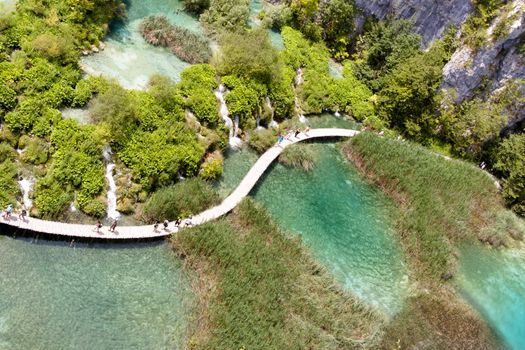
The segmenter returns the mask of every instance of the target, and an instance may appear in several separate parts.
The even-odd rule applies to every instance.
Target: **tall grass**
[[[219,203],[219,196],[212,186],[205,181],[199,178],[191,178],[177,183],[174,185],[158,189],[148,200],[145,205],[142,216],[143,221],[151,223],[157,220],[162,221],[166,219],[170,220],[174,220],[180,217],[186,217],[192,214],[196,214]]]
[[[303,143],[298,143],[289,146],[283,150],[283,151],[279,156],[279,162],[285,165],[290,167],[302,169],[306,171],[312,170],[314,168],[316,160],[316,154],[311,144]]]
[[[215,286],[207,285],[204,291],[198,292],[199,298],[206,306],[199,309],[208,315],[199,314],[200,324],[208,329],[195,330],[189,346],[195,349],[348,349],[372,347],[379,338],[377,330],[383,325],[383,318],[375,311],[362,306],[356,299],[341,290],[332,279],[306,252],[298,240],[289,238],[272,221],[267,211],[247,198],[228,218],[180,232],[172,238],[174,248],[185,260],[190,268],[201,273],[201,280],[215,280]]]
[[[194,33],[184,28],[172,25],[165,16],[157,16],[148,16],[140,25],[139,31],[148,43],[157,46],[163,46],[168,48],[178,57],[183,60],[193,64],[208,62],[211,56],[211,51],[209,45],[209,41],[204,37]]]
[[[354,138],[345,145],[344,149],[349,158],[356,164],[363,174],[393,197],[400,209],[399,229],[406,251],[418,269],[420,276],[445,277],[453,273],[455,263],[454,252],[456,243],[466,240],[479,240],[486,241],[496,246],[508,244],[509,238],[508,233],[514,226],[513,218],[507,216],[493,179],[485,173],[468,163],[444,158],[414,144],[376,136],[370,133],[362,133]]]

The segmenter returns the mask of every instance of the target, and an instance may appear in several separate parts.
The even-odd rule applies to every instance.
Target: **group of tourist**
[[[288,129],[286,135],[284,136],[283,137],[281,133],[278,134],[277,145],[280,146],[282,142],[286,139],[287,140],[292,141],[292,137],[298,138],[301,133],[300,129],[296,128],[295,131],[292,129]],[[306,127],[302,133],[306,136],[309,136],[308,133],[310,129],[308,128],[310,127]]]
[[[180,217],[177,218],[174,223],[175,228],[189,227],[193,226],[193,222],[192,215],[190,215],[187,219],[183,221]],[[169,224],[169,220],[164,220],[163,225],[165,231],[168,231]],[[154,231],[157,232],[159,227],[160,223],[159,221],[156,221],[154,225]]]
[[[187,219],[183,221],[180,217],[177,218],[174,223],[175,228],[189,227],[193,226],[193,220],[191,214]],[[108,231],[111,232],[116,232],[117,223],[118,219],[113,219],[112,223]],[[95,226],[94,231],[99,232],[103,225],[101,221],[97,219],[97,222]],[[169,231],[169,222],[168,220],[164,220],[163,225],[165,231]],[[158,232],[158,229],[161,223],[157,220],[154,225],[153,227],[155,232]]]
[[[10,220],[14,209],[12,204],[8,204],[2,215],[3,219],[6,220]],[[26,220],[27,215],[27,211],[26,209],[22,209],[19,214],[19,219],[25,222]]]

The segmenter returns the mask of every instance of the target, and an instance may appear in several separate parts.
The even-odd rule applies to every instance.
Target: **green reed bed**
[[[195,327],[189,346],[195,349],[335,349],[371,348],[377,343],[384,320],[379,313],[364,306],[349,294],[341,290],[330,276],[307,253],[298,239],[291,238],[278,228],[265,209],[246,198],[228,218],[183,231],[172,237],[174,249],[184,259],[186,268],[197,272],[198,279],[194,287],[200,305],[197,309]]]
[[[445,277],[454,272],[454,246],[461,241],[478,239],[496,246],[509,244],[509,234],[517,224],[517,219],[504,208],[493,178],[469,163],[450,159],[437,155],[418,145],[387,138],[382,138],[369,133],[362,133],[347,143],[344,148],[347,155],[367,178],[378,185],[398,203],[400,217],[398,221],[402,239],[408,254],[414,258],[422,275],[436,277]]]
[[[209,41],[201,35],[196,34],[184,28],[171,24],[165,16],[150,16],[143,20],[139,28],[140,32],[147,42],[153,45],[167,47],[178,57],[183,60],[192,64],[207,63],[211,56],[211,50],[209,46]]]
[[[307,171],[311,170],[315,167],[316,156],[315,152],[311,144],[303,143],[299,143],[287,147],[283,151],[279,156],[279,162],[284,165],[290,167],[301,169]]]
[[[497,247],[511,244],[513,238],[520,237],[514,233],[521,230],[519,220],[509,211],[504,208],[493,178],[472,165],[464,162],[445,158],[415,144],[379,136],[364,132],[345,143],[343,150],[364,176],[388,194],[398,206],[393,213],[397,218],[397,230],[411,269],[413,289],[402,311],[387,325],[380,349],[409,348],[419,343],[434,349],[500,349],[497,338],[482,319],[457,293],[454,287],[444,281],[454,278],[457,260],[457,244],[462,243],[482,241]]]

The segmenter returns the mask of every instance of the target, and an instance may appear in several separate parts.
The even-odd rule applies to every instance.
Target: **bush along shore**
[[[171,24],[165,16],[156,15],[150,16],[143,20],[139,28],[140,32],[147,42],[153,45],[166,47],[170,49],[176,56],[185,61],[194,64],[208,62],[211,56],[211,52],[208,39],[200,35],[194,33],[184,28]]]
[[[405,307],[387,327],[383,343],[383,348],[405,348],[421,342],[432,344],[437,348],[480,349],[499,348],[494,336],[478,315],[465,304],[447,281],[453,279],[457,263],[457,246],[461,243],[475,244],[479,241],[498,247],[513,245],[523,234],[519,219],[511,212],[505,208],[493,180],[490,176],[468,163],[445,158],[417,145],[365,132],[345,143],[343,150],[365,178],[379,187],[393,199],[397,208],[393,214],[396,218],[398,234],[411,270],[412,278],[417,284]]]
[[[298,239],[284,233],[272,220],[268,212],[250,199],[245,199],[230,215],[214,222],[181,231],[171,238],[173,249],[183,259],[185,268],[195,276],[193,288],[197,297],[188,348],[195,349],[344,349],[377,348],[386,319],[379,312],[366,306],[347,292],[343,291],[326,271],[314,261]]]

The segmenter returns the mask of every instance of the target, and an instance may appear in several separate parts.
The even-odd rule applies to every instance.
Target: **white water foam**
[[[27,178],[22,178],[22,179],[18,181],[22,194],[23,198],[23,204],[28,213],[32,206],[32,200],[29,198],[29,194],[31,191],[35,182],[35,179],[31,177],[32,178],[25,179]]]
[[[237,136],[238,128],[238,117],[236,117],[236,122],[235,127],[232,120],[229,116],[229,112],[224,98],[225,90],[226,92],[225,88],[221,83],[216,91],[215,89],[215,95],[220,104],[219,113],[225,124],[229,130],[229,144],[233,149],[237,148],[241,146],[242,142]]]
[[[104,149],[103,154],[104,159],[106,162],[106,169],[105,176],[108,182],[109,188],[107,192],[107,203],[108,201],[107,217],[111,219],[117,219],[120,217],[120,213],[116,210],[117,206],[117,189],[116,184],[113,177],[113,170],[115,165],[111,160],[111,155],[112,153],[111,148],[108,144]]]

